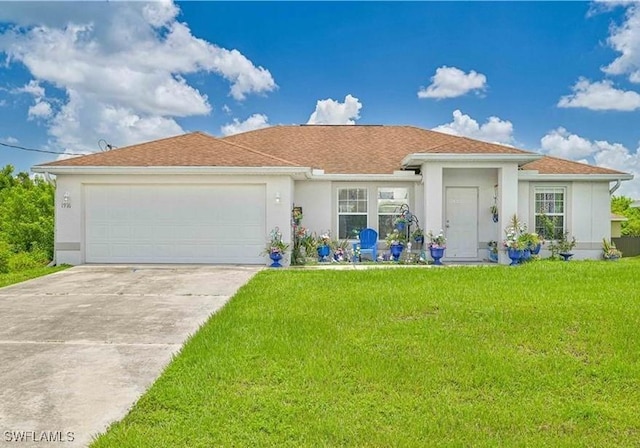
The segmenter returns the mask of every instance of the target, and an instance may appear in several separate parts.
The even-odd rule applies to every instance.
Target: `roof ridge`
[[[269,158],[294,166],[298,167],[303,165],[279,157],[268,154],[250,147],[233,142],[224,140],[224,137],[216,140],[218,140],[226,144],[234,146]]]

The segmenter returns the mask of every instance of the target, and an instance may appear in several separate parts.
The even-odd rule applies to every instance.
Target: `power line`
[[[26,151],[44,153],[52,154],[56,154],[61,155],[59,154],[74,155],[88,155],[85,153],[62,152],[51,151],[49,150],[36,149],[32,148],[28,148],[16,145],[7,144],[7,143],[0,142],[0,146]]]

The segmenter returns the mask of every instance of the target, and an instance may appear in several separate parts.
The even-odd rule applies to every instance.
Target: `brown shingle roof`
[[[401,160],[410,153],[479,154],[533,154],[516,148],[454,136],[411,126],[325,125],[305,126],[277,126],[243,133],[223,138],[216,138],[204,133],[196,132],[74,158],[47,163],[42,166],[222,166],[249,167],[272,166],[282,167],[295,166],[323,169],[326,173],[349,174],[386,174],[402,168]],[[544,158],[524,165],[522,169],[537,170],[542,174],[624,174],[617,171],[551,157]]]
[[[227,141],[222,140],[200,132],[196,132],[93,154],[48,163],[44,166],[252,166],[256,167],[265,166],[297,166],[293,162]]]
[[[546,156],[538,160],[526,164],[522,166],[522,170],[537,170],[541,174],[626,174],[619,171],[567,160],[550,156]]]
[[[385,174],[401,169],[401,161],[407,155],[413,153],[452,153],[469,154],[478,153],[527,154],[527,152],[515,148],[473,140],[418,128],[412,126],[310,125],[308,126],[276,126],[226,137],[222,140],[242,144],[293,161],[301,165],[322,169],[327,173]]]

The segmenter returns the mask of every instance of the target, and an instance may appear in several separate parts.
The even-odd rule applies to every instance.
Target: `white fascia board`
[[[633,175],[629,174],[541,174],[537,171],[522,170],[524,171],[519,171],[518,179],[525,181],[611,181],[624,181],[633,179]]]
[[[311,180],[336,181],[374,182],[385,181],[421,182],[423,176],[415,174],[413,171],[397,171],[392,174],[316,174],[318,173],[313,174],[308,178]]]
[[[449,153],[414,153],[406,156],[402,161],[402,166],[415,166],[429,161],[442,162],[507,162],[523,164],[538,160],[544,156],[537,154],[501,154],[497,153],[487,154],[471,154]]]
[[[32,172],[38,173],[61,174],[107,174],[128,175],[132,174],[137,175],[191,175],[195,174],[238,175],[282,175],[308,177],[311,173],[311,169],[304,167],[230,167],[208,166],[156,166],[140,167],[136,166],[132,167],[114,166],[52,166],[36,165],[31,168]]]

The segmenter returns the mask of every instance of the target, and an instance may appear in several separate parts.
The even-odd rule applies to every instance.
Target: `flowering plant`
[[[273,253],[284,253],[288,248],[290,246],[282,241],[282,234],[277,226],[270,233],[270,238],[266,245],[265,249],[263,252],[264,254],[269,255]]]
[[[385,241],[386,243],[389,247],[393,245],[401,245],[405,243],[406,239],[406,235],[404,235],[404,232],[400,232],[396,229],[397,230],[394,230],[386,236]]]
[[[427,233],[427,237],[429,240],[428,247],[433,248],[446,248],[446,238],[442,229],[441,229],[439,233],[435,236],[431,230]]]
[[[330,231],[327,231],[318,236],[316,240],[318,246],[327,246],[331,244],[331,235]]]
[[[503,243],[504,247],[510,249],[521,250],[526,249],[528,245],[527,230],[527,225],[520,222],[515,213],[510,220],[509,225],[505,229],[505,239]]]

